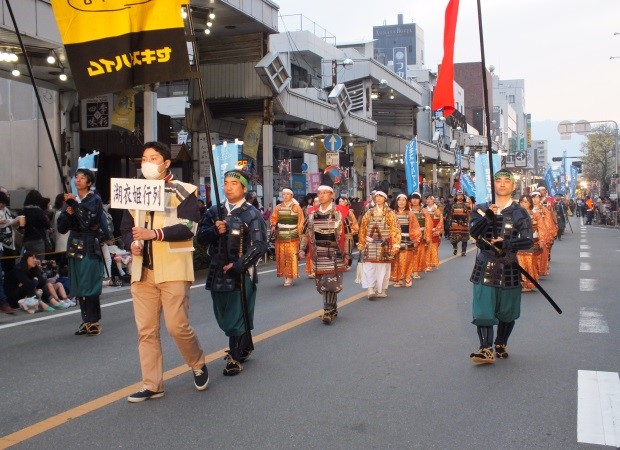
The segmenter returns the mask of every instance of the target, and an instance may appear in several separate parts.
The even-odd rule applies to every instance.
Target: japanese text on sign
[[[165,211],[164,195],[165,181],[161,180],[131,179],[120,178],[111,178],[111,197],[110,208],[155,211]]]
[[[93,77],[107,73],[118,72],[125,68],[131,69],[132,67],[144,64],[149,65],[153,63],[165,63],[170,61],[172,50],[169,46],[155,50],[147,49],[140,51],[135,51],[128,54],[116,55],[114,59],[108,59],[102,58],[97,61],[89,61],[91,66],[87,68],[89,76]]]

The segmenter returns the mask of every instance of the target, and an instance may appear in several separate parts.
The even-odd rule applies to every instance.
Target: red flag
[[[432,110],[434,111],[443,108],[443,113],[444,117],[448,117],[455,111],[454,88],[454,47],[456,27],[458,12],[459,0],[449,0],[445,14],[444,45],[444,54],[439,73],[432,103]]]

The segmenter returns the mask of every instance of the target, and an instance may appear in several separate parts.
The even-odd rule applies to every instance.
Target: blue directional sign
[[[340,150],[342,146],[342,136],[335,134],[329,134],[325,136],[323,144],[326,150],[332,152],[336,152]]]

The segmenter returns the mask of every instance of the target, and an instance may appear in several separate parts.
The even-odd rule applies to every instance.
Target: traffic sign
[[[336,134],[329,134],[325,136],[323,143],[326,150],[332,152],[336,152],[340,150],[342,146],[342,139],[340,135]]]

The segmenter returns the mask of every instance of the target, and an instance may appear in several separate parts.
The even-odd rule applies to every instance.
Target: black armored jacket
[[[58,232],[63,233],[70,232],[68,240],[68,251],[71,252],[71,247],[76,245],[83,249],[83,254],[92,257],[97,257],[102,258],[100,243],[100,239],[107,240],[112,239],[107,225],[107,221],[103,212],[102,201],[99,195],[89,192],[80,202],[74,201],[68,201],[59,216],[57,222]],[[73,208],[73,215],[66,214],[67,205]]]
[[[530,214],[514,201],[496,215],[490,210],[489,203],[477,204],[471,214],[470,229],[471,236],[476,239],[476,244],[479,250],[470,280],[475,284],[482,284],[487,286],[505,288],[514,288],[520,286],[520,275],[517,265],[516,253],[520,250],[528,250],[533,244],[533,234]],[[479,239],[481,237],[489,241],[496,237],[503,238],[503,241],[491,246]]]
[[[206,289],[223,292],[240,289],[240,275],[253,268],[258,260],[268,249],[266,225],[259,211],[249,203],[245,202],[240,206],[235,208],[229,213],[225,205],[221,205],[220,215],[218,216],[217,207],[213,206],[204,213],[197,234],[198,243],[209,246],[209,254],[211,258]],[[227,224],[227,232],[222,235],[218,234],[215,224],[219,217],[223,217]],[[233,263],[232,267],[224,274],[222,270],[223,265]],[[255,284],[258,278],[254,269],[252,275]]]

